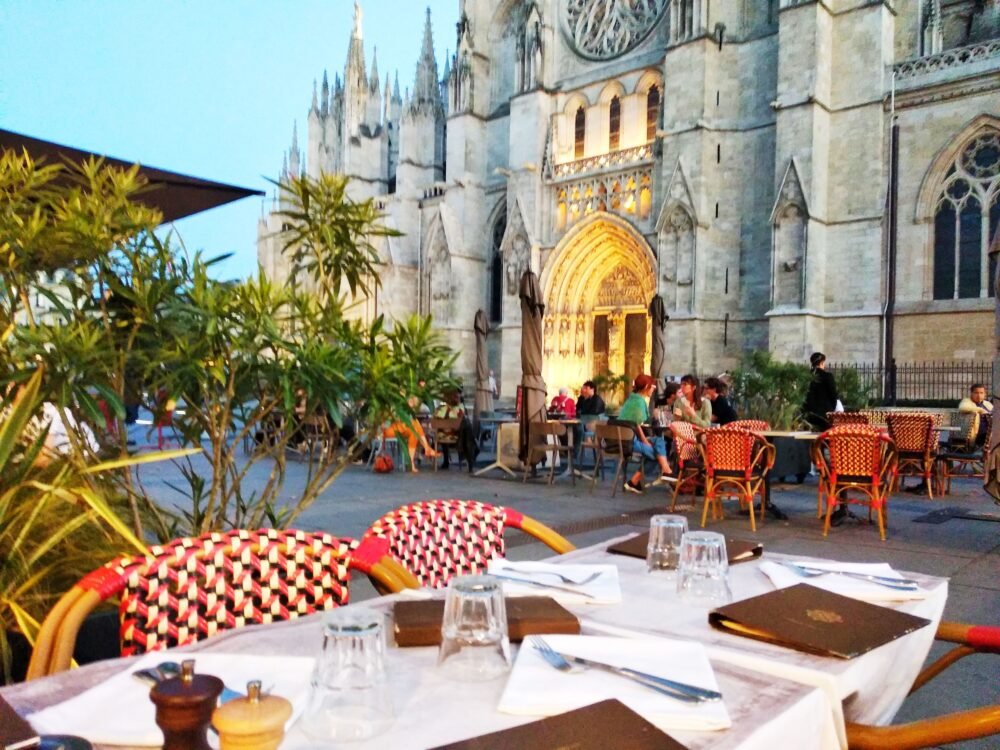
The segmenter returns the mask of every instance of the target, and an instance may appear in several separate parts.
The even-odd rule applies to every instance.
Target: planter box
[[[810,471],[812,464],[810,454],[811,441],[785,437],[777,437],[772,440],[776,450],[775,463],[770,473],[772,480],[777,482],[788,479],[802,483]]]

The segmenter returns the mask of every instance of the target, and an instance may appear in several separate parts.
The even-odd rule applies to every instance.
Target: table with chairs
[[[584,634],[658,642],[697,642],[705,647],[732,723],[727,730],[672,729],[670,733],[692,750],[773,750],[774,746],[821,750],[925,747],[1000,730],[1000,708],[993,707],[898,727],[886,726],[906,696],[960,658],[975,653],[1000,653],[1000,630],[940,622],[949,587],[945,579],[911,574],[926,595],[886,605],[930,620],[930,624],[852,660],[823,657],[729,634],[708,626],[705,608],[685,603],[673,589],[669,575],[648,572],[644,560],[610,554],[607,548],[625,537],[579,549],[547,527],[513,509],[467,500],[434,500],[402,506],[375,521],[359,541],[324,534],[288,531],[240,531],[182,540],[150,550],[150,555],[118,559],[83,580],[54,610],[46,622],[31,681],[1,689],[0,694],[23,714],[52,707],[131,668],[128,661],[110,660],[68,672],[70,649],[80,617],[105,598],[121,597],[123,654],[166,649],[164,659],[211,654],[241,655],[241,663],[253,664],[255,657],[315,657],[322,639],[321,610],[348,605],[351,571],[373,577],[389,595],[348,607],[390,615],[396,601],[432,597],[455,576],[484,571],[492,558],[505,556],[505,530],[514,528],[537,537],[558,555],[549,561],[562,565],[614,565],[621,588],[620,604],[563,604],[579,618]],[[436,668],[436,647],[388,648],[385,657],[395,713],[388,732],[354,747],[428,748],[523,724],[538,717],[497,711],[506,680],[456,683]],[[767,552],[762,559],[730,569],[733,598],[738,600],[773,590],[759,565],[784,558]],[[935,635],[958,646],[927,669],[920,670]],[[316,744],[293,726],[282,747],[297,748]]]

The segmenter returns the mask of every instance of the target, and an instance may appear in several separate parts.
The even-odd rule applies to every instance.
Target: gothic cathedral
[[[817,348],[839,363],[992,358],[993,263],[987,249],[1000,221],[1000,0],[458,0],[457,51],[438,71],[429,12],[413,85],[401,94],[398,79],[381,82],[374,57],[368,69],[358,6],[344,74],[314,90],[303,162],[295,133],[281,175],[330,171],[351,175],[354,198],[375,200],[389,226],[403,233],[380,245],[382,289],[359,307],[365,315],[427,313],[460,355],[457,375],[473,380],[473,315],[482,307],[492,319],[490,359],[504,393],[511,393],[520,377],[520,312],[516,281],[527,267],[538,273],[545,298],[544,377],[550,392],[604,372],[633,375],[649,367],[651,329],[647,312],[652,295],[661,294],[667,309],[667,372],[711,373],[729,369],[751,348],[769,349],[778,358],[800,360]],[[259,260],[267,274],[282,277],[279,204],[259,227]]]

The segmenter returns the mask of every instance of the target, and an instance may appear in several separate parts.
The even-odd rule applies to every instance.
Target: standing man
[[[827,413],[835,411],[837,402],[839,398],[834,377],[831,373],[826,371],[826,355],[820,352],[814,352],[810,357],[812,376],[803,406],[804,418],[816,432],[822,432],[830,428],[830,424],[826,417]]]

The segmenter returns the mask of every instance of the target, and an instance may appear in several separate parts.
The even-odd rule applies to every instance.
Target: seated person
[[[704,397],[710,401],[712,413],[711,420],[713,424],[725,425],[738,420],[738,415],[728,399],[728,386],[720,379],[716,377],[708,377],[704,389]]]
[[[961,400],[958,408],[960,413],[971,415],[970,429],[965,437],[970,448],[974,446],[981,447],[985,442],[989,426],[989,419],[982,417],[987,416],[991,417],[994,405],[986,399],[986,386],[980,383],[971,385],[969,396]]]
[[[445,394],[445,401],[435,409],[433,416],[437,418],[448,419],[463,419],[466,413],[464,407],[460,390],[456,389]],[[441,452],[443,456],[442,469],[448,469],[450,465],[450,453],[448,445],[441,445]],[[438,435],[439,444],[442,438],[453,442],[458,437],[457,432],[441,430]]]
[[[569,395],[567,387],[561,387],[557,396],[553,398],[549,408],[549,413],[551,416],[572,419],[576,419],[576,407],[575,403]]]
[[[666,446],[662,437],[652,436],[647,437],[643,426],[649,419],[648,402],[656,386],[656,380],[647,374],[640,374],[635,379],[632,393],[623,404],[618,416],[619,421],[632,423],[634,431],[633,451],[642,454],[645,458],[655,459],[660,466],[661,476],[653,484],[677,481],[672,475],[672,471],[666,456]],[[642,470],[636,470],[630,479],[624,483],[625,492],[642,493]]]
[[[674,420],[688,422],[702,428],[707,428],[711,427],[712,408],[710,402],[703,397],[700,382],[694,375],[689,374],[682,377],[680,383],[680,396],[674,404],[673,413]]]
[[[673,415],[672,410],[675,403],[680,394],[680,383],[673,381],[667,381],[662,389],[658,389],[653,411],[654,417],[658,417],[661,427],[667,427],[673,420]]]
[[[596,386],[592,380],[587,380],[581,387],[580,395],[575,406],[575,412],[580,424],[573,425],[575,454],[573,460],[578,461],[580,457],[585,434],[592,433],[592,423],[606,413],[606,405],[601,396],[596,393]]]

